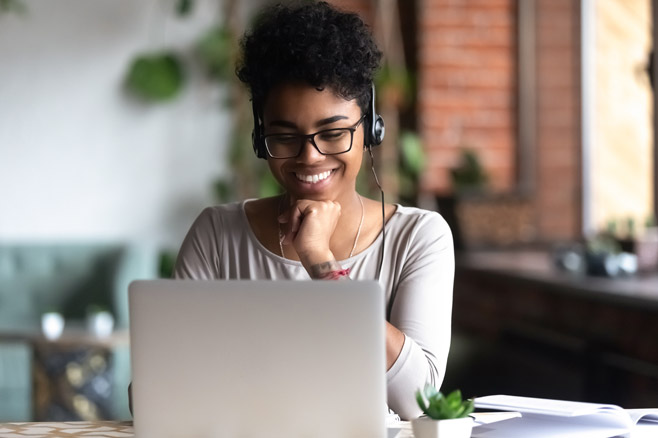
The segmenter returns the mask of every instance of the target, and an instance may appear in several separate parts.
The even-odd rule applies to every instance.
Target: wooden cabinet
[[[615,279],[580,276],[561,272],[554,268],[548,254],[531,252],[491,252],[466,254],[458,258],[454,294],[453,324],[454,336],[445,385],[464,388],[464,392],[471,395],[503,393],[620,404],[626,408],[653,406],[658,398],[658,275]]]

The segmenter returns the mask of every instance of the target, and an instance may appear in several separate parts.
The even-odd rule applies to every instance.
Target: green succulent
[[[419,406],[424,413],[430,418],[438,420],[464,418],[474,411],[474,404],[473,400],[462,400],[461,390],[455,390],[446,396],[431,385],[427,384],[422,392],[420,389],[416,391],[416,399]]]

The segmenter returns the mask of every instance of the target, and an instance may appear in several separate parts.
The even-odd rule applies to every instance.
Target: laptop
[[[134,427],[138,438],[292,437],[385,437],[386,396],[385,377],[385,308],[383,292],[376,281],[236,281],[147,280],[133,282],[129,288]]]

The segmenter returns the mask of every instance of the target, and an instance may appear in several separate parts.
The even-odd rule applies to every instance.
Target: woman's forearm
[[[396,361],[400,354],[402,350],[404,343],[405,339],[405,335],[393,325],[388,322],[386,324],[386,361],[387,365],[386,367],[387,371],[391,368]]]

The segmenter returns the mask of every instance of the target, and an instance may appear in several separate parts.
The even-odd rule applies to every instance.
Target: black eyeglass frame
[[[283,159],[296,158],[302,153],[304,144],[309,139],[311,144],[321,155],[327,156],[344,154],[352,150],[354,133],[365,119],[367,115],[362,115],[360,119],[353,125],[349,127],[334,128],[323,130],[310,134],[294,134],[276,133],[264,135],[262,140],[268,156],[274,159]],[[343,131],[346,130],[350,132],[350,147],[344,151],[335,153],[326,153],[320,150],[315,141],[315,137],[316,135],[334,131]],[[287,156],[274,156],[270,151],[267,145],[267,137],[283,136],[287,136],[294,136],[298,138],[300,142],[299,152],[295,155]]]

